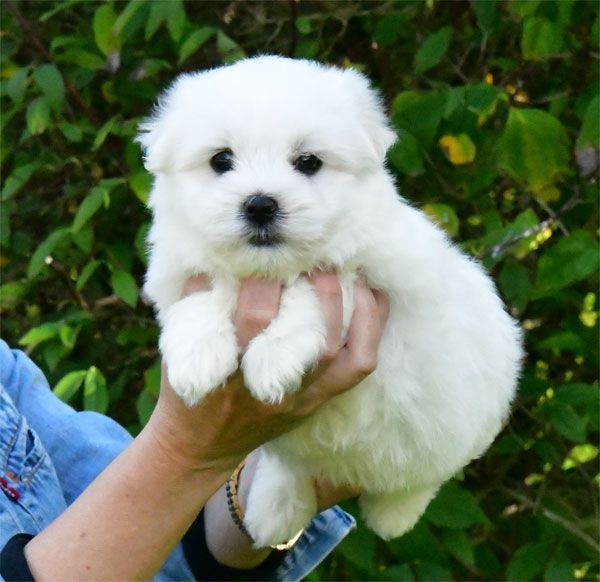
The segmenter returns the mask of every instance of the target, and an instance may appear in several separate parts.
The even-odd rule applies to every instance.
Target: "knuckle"
[[[357,376],[364,378],[372,373],[376,370],[377,366],[377,357],[373,355],[365,355],[356,361],[353,368]]]
[[[325,350],[321,356],[320,361],[324,363],[331,363],[337,356],[339,352],[340,347],[336,346],[328,346]]]
[[[320,295],[336,298],[342,296],[342,291],[337,276],[330,274],[321,275],[314,280],[314,285],[317,291]]]
[[[251,308],[244,311],[240,314],[240,320],[243,325],[256,329],[262,329],[268,326],[278,313],[275,309],[264,309]]]

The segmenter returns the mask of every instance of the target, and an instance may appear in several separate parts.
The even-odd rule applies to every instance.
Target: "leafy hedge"
[[[1,74],[3,183],[1,193],[2,333],[7,340],[26,349],[44,370],[59,395],[76,406],[108,413],[136,432],[148,417],[158,392],[157,331],[151,310],[140,302],[138,293],[145,266],[144,240],[149,218],[144,206],[151,183],[133,139],[139,119],[148,113],[157,93],[181,71],[217,65],[260,52],[292,54],[365,70],[383,90],[400,140],[388,157],[404,195],[422,206],[466,250],[489,267],[507,303],[526,331],[528,357],[512,419],[489,453],[444,487],[414,531],[386,545],[360,527],[310,579],[463,580],[598,579],[598,310],[597,306],[599,106],[598,85],[598,3],[563,0],[344,2],[196,2],[166,1],[88,2],[65,0],[2,3],[2,69]]]

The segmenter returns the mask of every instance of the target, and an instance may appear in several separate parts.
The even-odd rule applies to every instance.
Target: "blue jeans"
[[[132,440],[131,435],[112,419],[94,412],[77,412],[54,396],[41,370],[21,351],[11,349],[0,339],[0,488],[5,493],[0,495],[0,549],[17,533],[36,534],[47,526],[70,505],[93,480]],[[317,515],[300,539],[273,573],[273,578],[280,580],[299,580],[315,568],[355,526],[354,519],[337,506]],[[156,576],[154,580],[194,580],[179,544]]]

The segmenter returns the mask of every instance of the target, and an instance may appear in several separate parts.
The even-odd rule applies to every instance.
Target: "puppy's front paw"
[[[249,494],[244,520],[244,524],[257,548],[287,542],[308,524],[317,511],[317,503],[311,476],[294,474],[272,459],[261,459]]]
[[[213,314],[207,315],[202,305],[194,304],[195,297],[191,296],[169,307],[166,314],[160,340],[160,350],[167,364],[169,381],[176,393],[180,396],[187,406],[194,406],[208,393],[225,382],[238,366],[238,348],[233,327],[227,319],[216,321]]]
[[[242,369],[244,374],[245,384],[255,398],[261,401],[271,403],[277,403],[281,402],[286,392],[290,392],[299,388],[304,370],[304,362],[300,361],[297,355],[287,349],[281,344],[274,344],[268,341],[259,341],[257,337],[251,348],[247,351],[242,360]]]
[[[246,385],[252,394],[261,401],[272,403],[281,402],[285,394],[299,389],[304,372],[315,364],[325,347],[326,339],[324,323],[317,298],[308,282],[304,280],[299,280],[286,290],[282,298],[279,314],[269,327],[251,341],[242,360],[242,368]]]

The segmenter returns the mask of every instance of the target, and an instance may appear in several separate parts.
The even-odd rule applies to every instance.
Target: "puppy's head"
[[[258,57],[214,70],[181,76],[161,99],[155,115],[143,124],[139,140],[144,148],[146,166],[156,177],[150,204],[156,212],[169,212],[217,260],[237,272],[265,272],[274,274],[310,268],[320,263],[337,263],[329,249],[343,245],[344,237],[352,238],[352,231],[341,236],[341,230],[350,228],[353,213],[364,207],[364,183],[366,177],[382,171],[386,152],[396,135],[390,130],[378,99],[365,77],[354,71],[329,68],[313,62],[274,57]]]

